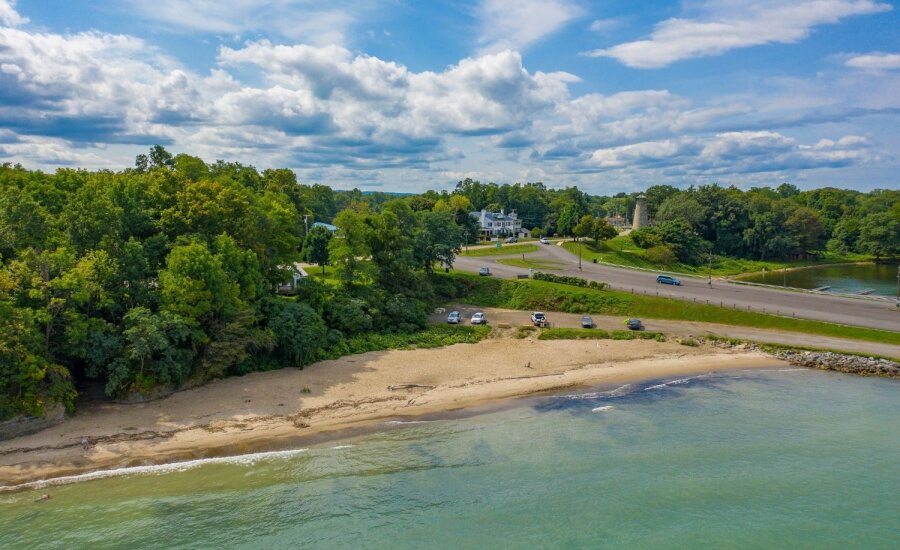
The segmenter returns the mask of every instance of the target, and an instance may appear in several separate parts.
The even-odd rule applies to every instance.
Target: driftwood
[[[433,389],[435,386],[431,385],[411,384],[399,384],[397,385],[388,385],[388,390],[392,391],[400,389],[421,388],[429,388]]]

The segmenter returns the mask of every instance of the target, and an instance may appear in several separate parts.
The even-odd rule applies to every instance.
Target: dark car
[[[479,275],[482,276],[491,276],[491,272],[489,268],[487,267],[483,267],[479,269]]]
[[[592,318],[589,316],[585,315],[584,317],[583,315],[581,322],[582,328],[588,329],[589,328],[593,328],[594,324]]]
[[[629,319],[627,323],[627,328],[631,330],[644,330],[644,326],[639,319]]]
[[[666,275],[659,275],[656,280],[657,283],[662,284],[668,284],[673,285],[680,286],[681,284],[680,280],[675,277],[670,276]]]

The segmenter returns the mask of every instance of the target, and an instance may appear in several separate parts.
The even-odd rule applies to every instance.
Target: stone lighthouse
[[[643,195],[639,195],[636,199],[635,210],[634,208],[632,229],[635,230],[649,225],[649,220],[646,202],[646,197]]]

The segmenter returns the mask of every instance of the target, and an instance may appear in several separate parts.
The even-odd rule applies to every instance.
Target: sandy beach
[[[137,405],[103,404],[86,407],[63,423],[32,435],[0,442],[0,487],[105,469],[176,461],[211,456],[231,455],[295,445],[349,429],[370,427],[394,418],[451,411],[535,393],[584,386],[619,383],[735,369],[770,368],[786,364],[763,354],[688,347],[672,342],[639,341],[540,341],[533,339],[490,338],[477,344],[461,344],[439,349],[373,352],[317,363],[302,369],[286,369],[221,380],[152,402]],[[81,447],[82,437],[89,437],[93,445],[87,451]]]

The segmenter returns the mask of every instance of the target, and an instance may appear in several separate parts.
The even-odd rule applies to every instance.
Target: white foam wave
[[[337,445],[339,446],[334,446],[330,448],[333,450],[338,450],[354,448],[356,446],[354,445]]]
[[[432,421],[421,420],[403,421],[395,420],[393,421],[387,421],[383,423],[386,425],[399,425],[418,424],[422,424],[429,423]]]
[[[282,458],[289,458],[306,452],[308,449],[297,449],[293,450],[263,452],[232,456],[204,458],[185,461],[153,465],[125,467],[107,470],[102,470],[80,474],[30,482],[12,486],[0,486],[0,491],[4,491],[60,485],[107,478],[134,475],[160,474],[185,471],[206,465],[217,464],[250,465],[262,460]]]
[[[643,390],[646,391],[665,388],[670,386],[679,385],[687,383],[692,380],[703,378],[710,376],[707,374],[692,377],[677,379],[648,387]]]
[[[601,412],[613,409],[613,406],[608,405],[606,406],[602,406],[594,408],[593,408],[591,412]]]
[[[562,395],[561,398],[574,400],[587,399],[592,399],[606,397],[618,397],[626,394],[630,392],[631,384],[626,384],[624,385],[612,390],[579,394]]]

